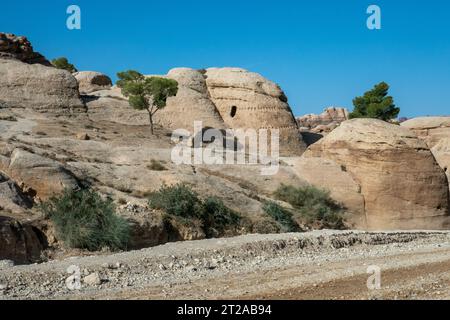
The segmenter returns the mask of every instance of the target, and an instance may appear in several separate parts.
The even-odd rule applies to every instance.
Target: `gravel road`
[[[217,239],[172,243],[142,250],[114,254],[72,258],[40,264],[23,266],[12,266],[7,262],[0,262],[0,299],[385,299],[450,299],[450,232],[411,231],[402,232],[314,231],[315,232],[266,235],[249,235],[225,239]],[[378,284],[375,280],[380,279],[379,287],[368,289],[367,282],[370,276],[370,284]]]

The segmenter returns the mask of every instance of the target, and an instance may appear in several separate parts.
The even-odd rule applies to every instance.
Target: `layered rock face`
[[[298,127],[284,93],[279,86],[258,74],[239,68],[210,68],[205,71],[206,83],[211,100],[217,108],[225,123],[229,127],[235,129],[279,129],[280,133],[280,151],[286,153],[299,155],[304,151],[306,147],[298,131]]]
[[[340,125],[340,123],[349,119],[349,111],[345,108],[341,108],[331,107],[325,109],[324,112],[318,115],[312,114],[305,115],[296,119],[299,126],[301,130],[308,131],[315,133],[321,133],[321,134],[330,132]]]
[[[77,72],[73,74],[77,81],[79,86],[79,90],[81,94],[88,94],[97,91],[103,90],[107,90],[111,89],[112,85],[112,81],[108,76],[98,72],[88,71],[83,71],[81,72]]]
[[[177,68],[169,71],[166,77],[176,80],[179,86],[177,95],[168,99],[167,106],[155,115],[155,122],[165,127],[176,129],[185,129],[193,132],[194,121],[201,121],[204,127],[209,127],[219,129],[225,128],[225,125],[216,107],[210,99],[204,76],[200,71],[187,68]]]
[[[427,143],[430,148],[432,148],[442,140],[445,139],[450,139],[450,117],[420,117],[414,118],[401,123],[400,125],[413,131],[422,139]]]
[[[0,58],[7,59],[14,59],[22,61],[26,63],[33,64],[37,63],[42,64],[47,66],[51,66],[51,64],[45,57],[38,53],[34,52],[33,48],[31,44],[26,37],[20,36],[16,36],[13,34],[4,33],[0,32]]]
[[[403,127],[408,128],[415,132],[419,138],[425,141],[441,167],[446,172],[449,182],[450,180],[450,117],[419,117],[421,118],[416,118],[406,121],[401,124]]]
[[[0,108],[29,108],[43,112],[64,113],[85,111],[85,107],[79,97],[78,86],[76,79],[67,71],[58,69],[48,66],[47,61],[38,54],[33,52],[32,48],[28,41],[23,37],[15,37],[11,35],[0,34]]]
[[[306,179],[312,184],[330,190],[334,197],[348,207],[354,214],[353,220],[356,226],[371,229],[444,229],[450,227],[448,186],[445,174],[439,166],[425,143],[412,132],[407,129],[375,119],[355,119],[346,121],[319,142],[309,147],[295,167],[299,175]]]

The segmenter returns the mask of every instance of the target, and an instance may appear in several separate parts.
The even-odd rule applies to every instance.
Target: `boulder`
[[[178,92],[176,96],[168,99],[166,107],[155,114],[155,122],[165,127],[173,129],[185,129],[193,133],[194,121],[201,121],[204,128],[212,128],[221,129],[225,128],[225,124],[220,115],[215,105],[210,99],[204,76],[200,71],[187,68],[177,68],[169,71],[167,77],[178,81]]]
[[[417,134],[419,138],[423,139],[428,145],[432,149],[441,139],[445,139],[450,138],[450,117],[417,117],[419,118],[414,118],[401,123],[401,127],[402,126],[409,129],[413,131]]]
[[[279,86],[260,75],[240,68],[210,68],[205,71],[206,83],[211,100],[217,108],[222,118],[227,126],[234,129],[279,129],[280,137],[280,152],[284,154],[299,155],[303,153],[306,147],[299,132],[297,124],[293,115],[286,96]]]
[[[26,209],[31,208],[32,204],[32,200],[27,195],[23,194],[19,187],[17,186],[15,182],[6,177],[0,173],[0,210],[2,209],[7,210],[13,213],[22,213]]]
[[[18,264],[25,264],[39,261],[41,257],[41,253],[45,246],[40,237],[39,231],[28,224],[23,224],[16,220],[9,217],[2,216],[0,211],[0,260],[11,260]]]
[[[76,113],[85,111],[85,107],[79,96],[77,80],[67,71],[45,66],[40,64],[29,64],[16,60],[0,59],[0,103],[3,108],[30,108],[42,112],[48,112],[58,114]]]
[[[81,72],[77,72],[73,74],[77,81],[79,86],[79,90],[81,94],[88,94],[96,91],[105,90],[111,89],[112,85],[112,81],[108,76],[98,72],[88,71]]]
[[[22,190],[27,194],[41,200],[45,200],[54,195],[60,193],[66,188],[70,188],[74,189],[79,186],[74,176],[64,167],[58,162],[21,149],[15,149],[12,153],[9,160],[0,162],[0,171],[4,172],[19,185]]]
[[[449,206],[449,192],[445,173],[439,166],[426,144],[408,129],[376,119],[356,119],[346,121],[320,141],[310,146],[303,156],[299,166],[295,168],[298,174],[314,185],[331,190],[332,194],[353,212],[355,226],[370,229],[445,229],[450,227]],[[350,190],[347,198],[344,190]],[[342,180],[343,187],[339,185]]]
[[[401,123],[402,126],[415,132],[419,138],[424,140],[431,149],[431,151],[439,164],[446,173],[450,183],[450,117],[417,117],[419,118],[414,118]]]

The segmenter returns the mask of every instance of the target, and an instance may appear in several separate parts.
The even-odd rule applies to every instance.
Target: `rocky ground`
[[[432,232],[428,231],[402,232],[315,231],[310,233],[267,235],[249,235],[226,239],[214,239],[172,243],[138,251],[71,258],[27,266],[13,266],[5,260],[0,265],[0,294],[3,299],[279,299],[440,299],[450,299],[450,232]],[[381,290],[369,290],[366,285],[368,277],[367,270],[368,266],[378,266],[381,271]],[[70,275],[67,271],[72,265],[80,268],[81,290],[70,291],[65,283]]]

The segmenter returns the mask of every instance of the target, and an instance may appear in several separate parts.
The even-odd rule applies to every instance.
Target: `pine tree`
[[[361,97],[357,97],[352,101],[355,107],[353,111],[350,115],[350,118],[376,118],[381,120],[388,121],[397,117],[401,109],[395,106],[393,97],[388,95],[389,86],[386,82],[382,82],[377,84],[373,89],[367,92]]]
[[[122,90],[123,95],[129,98],[129,103],[134,109],[141,110],[148,110],[151,132],[152,136],[154,132],[153,116],[158,110],[163,109],[166,105],[168,98],[174,96],[178,93],[178,82],[174,80],[160,77],[146,77],[134,70],[130,70],[125,72],[121,72],[117,74],[119,79],[117,82],[117,86]]]

